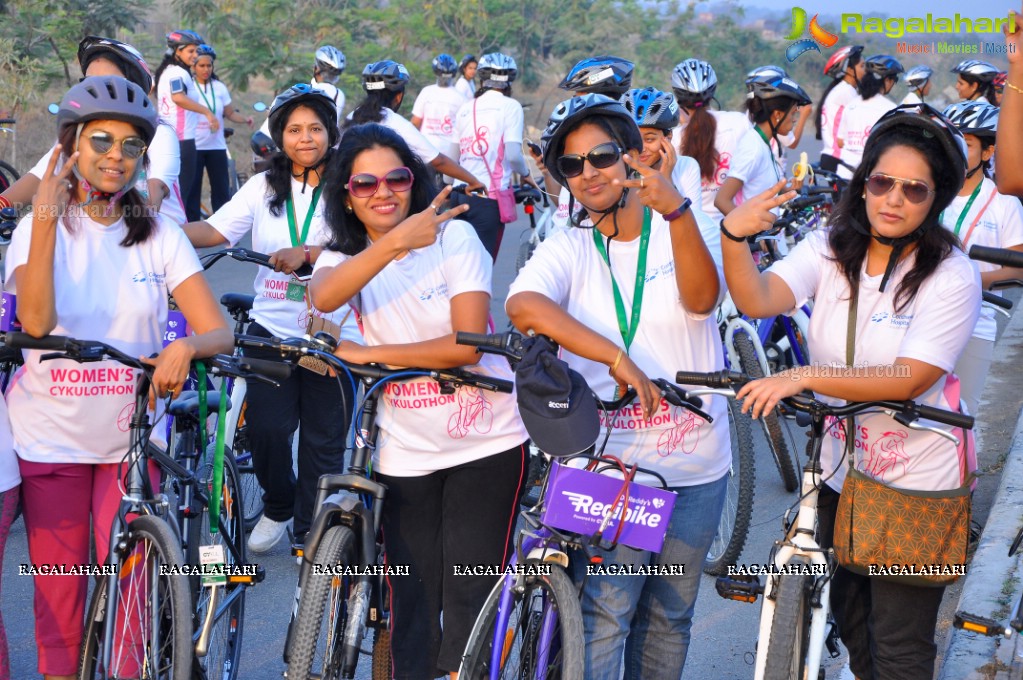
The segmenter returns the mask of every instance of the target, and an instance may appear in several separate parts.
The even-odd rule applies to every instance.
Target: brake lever
[[[960,443],[959,438],[947,431],[937,427],[924,425],[915,420],[907,422],[905,418],[899,418],[904,414],[893,410],[885,409],[882,411],[891,417],[901,424],[914,430],[931,432],[947,439],[958,447]]]
[[[686,392],[679,387],[662,378],[651,381],[661,388],[661,396],[671,404],[688,410],[709,423],[713,422],[714,418],[701,409],[702,401],[699,397]]]

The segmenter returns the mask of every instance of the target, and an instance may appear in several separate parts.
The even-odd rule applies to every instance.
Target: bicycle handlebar
[[[982,297],[983,301],[996,306],[1007,310],[1012,309],[1013,305],[1011,301],[994,294],[987,291],[982,291]]]
[[[204,270],[208,270],[218,261],[226,256],[238,261],[252,263],[267,267],[272,269],[268,255],[244,248],[228,248],[209,253],[199,258]],[[305,264],[294,270],[293,275],[299,278],[307,278],[312,275],[313,267],[309,264]]]
[[[964,429],[973,429],[975,417],[916,403],[911,400],[900,401],[884,400],[857,402],[850,402],[841,406],[830,406],[816,399],[796,396],[783,399],[786,404],[799,411],[808,413],[818,411],[839,418],[855,414],[871,408],[878,408],[895,411],[893,418],[906,425],[921,418]],[[679,371],[676,376],[676,382],[684,385],[699,385],[714,389],[735,390],[754,379],[740,373],[723,371],[708,373]]]
[[[1007,267],[1023,268],[1023,252],[1016,251],[1005,249],[980,246],[971,246],[969,253],[969,258]]]

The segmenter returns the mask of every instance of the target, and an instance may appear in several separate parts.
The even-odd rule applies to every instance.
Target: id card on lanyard
[[[289,233],[293,247],[305,245],[311,223],[321,192],[322,187],[318,186],[313,189],[312,199],[304,220],[301,233],[298,232],[294,202],[290,194],[286,200],[286,210],[289,227]],[[305,301],[306,284],[293,279],[287,284],[286,299],[297,302]]]

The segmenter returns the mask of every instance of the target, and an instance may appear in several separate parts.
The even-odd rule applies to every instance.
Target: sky
[[[962,16],[977,17],[1006,17],[1010,8],[1020,11],[1021,7],[1020,0],[971,0],[967,2],[960,0],[927,0],[927,2],[910,2],[886,0],[738,0],[741,5],[748,7],[762,7],[775,10],[789,10],[793,5],[803,7],[811,17],[815,13],[839,15],[843,13],[881,14],[909,16],[923,16],[929,12],[935,16],[939,15],[953,17],[957,10]]]

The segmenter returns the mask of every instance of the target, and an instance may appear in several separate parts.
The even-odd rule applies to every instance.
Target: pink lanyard
[[[974,229],[977,225],[980,219],[994,198],[997,193],[997,189],[992,189],[988,199],[974,218],[966,234],[962,240],[963,247],[965,249]]]

